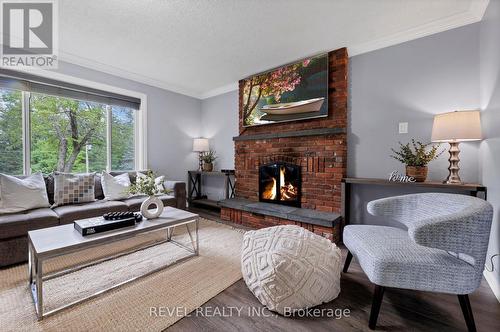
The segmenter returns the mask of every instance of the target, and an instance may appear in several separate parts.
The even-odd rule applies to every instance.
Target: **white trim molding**
[[[202,99],[202,93],[185,88],[160,80],[155,79],[147,76],[124,69],[112,66],[72,54],[60,50],[59,60],[65,62],[87,68],[118,77],[127,79],[144,84],[181,94],[198,99]]]
[[[472,1],[468,11],[436,20],[426,24],[414,28],[399,32],[395,34],[368,42],[348,47],[349,56],[353,56],[369,52],[413,40],[463,26],[481,21],[490,0],[477,0]]]
[[[223,94],[229,92],[237,90],[239,89],[238,83],[233,83],[206,92],[206,93],[201,94],[200,99],[206,99]]]

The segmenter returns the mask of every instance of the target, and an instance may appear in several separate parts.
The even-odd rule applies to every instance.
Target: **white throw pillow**
[[[155,185],[158,191],[159,191],[158,194],[164,194],[165,192],[164,182],[165,180],[165,176],[160,176],[155,178]],[[146,176],[146,175],[138,171],[136,175],[137,177],[136,181],[140,178],[145,178]]]
[[[48,207],[50,206],[45,183],[42,173],[35,173],[23,179],[3,174],[0,174],[0,214],[7,213],[14,213],[37,208]]]
[[[104,195],[106,200],[120,200],[125,199],[130,197],[128,190],[131,184],[130,177],[128,173],[124,173],[116,176],[113,176],[103,170],[101,178],[101,182]]]

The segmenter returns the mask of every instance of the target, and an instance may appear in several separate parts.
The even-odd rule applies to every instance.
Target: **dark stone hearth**
[[[317,129],[303,130],[284,132],[274,132],[262,134],[258,134],[239,136],[233,137],[233,141],[257,140],[268,139],[281,138],[294,137],[317,136],[337,134],[346,134],[346,129],[342,127],[338,128],[321,128]]]
[[[219,204],[222,207],[263,215],[271,216],[298,222],[327,227],[333,227],[339,224],[342,219],[339,213],[324,212],[310,209],[299,208],[275,204],[260,202],[256,202],[244,199],[237,199],[228,199],[220,201]]]

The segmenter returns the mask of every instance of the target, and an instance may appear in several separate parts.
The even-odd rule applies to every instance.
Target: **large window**
[[[0,88],[0,173],[19,174],[41,171],[46,174],[53,171],[74,172],[87,172],[107,170],[133,170],[140,167],[137,161],[136,144],[137,123],[136,119],[138,111],[132,108],[87,100],[83,100],[57,95]]]
[[[112,131],[111,140],[111,156],[112,160],[111,165],[112,169],[120,170],[125,169],[134,169],[135,141],[135,113],[132,109],[124,107],[113,106],[111,115],[112,119],[111,124]]]
[[[0,172],[12,174],[23,174],[23,156],[22,105],[22,93],[18,91],[4,89],[0,89]]]
[[[55,170],[67,172],[101,171],[107,169],[106,154],[106,105],[47,95],[32,93],[30,97],[31,121],[31,168],[33,172],[40,171],[47,173]],[[133,163],[128,169],[134,169]]]

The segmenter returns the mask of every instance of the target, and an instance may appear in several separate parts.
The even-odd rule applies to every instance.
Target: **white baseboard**
[[[494,277],[494,273],[496,273],[496,271],[490,272],[486,270],[484,270],[483,274],[490,287],[492,291],[496,297],[499,303],[500,303],[500,286],[497,282]]]

